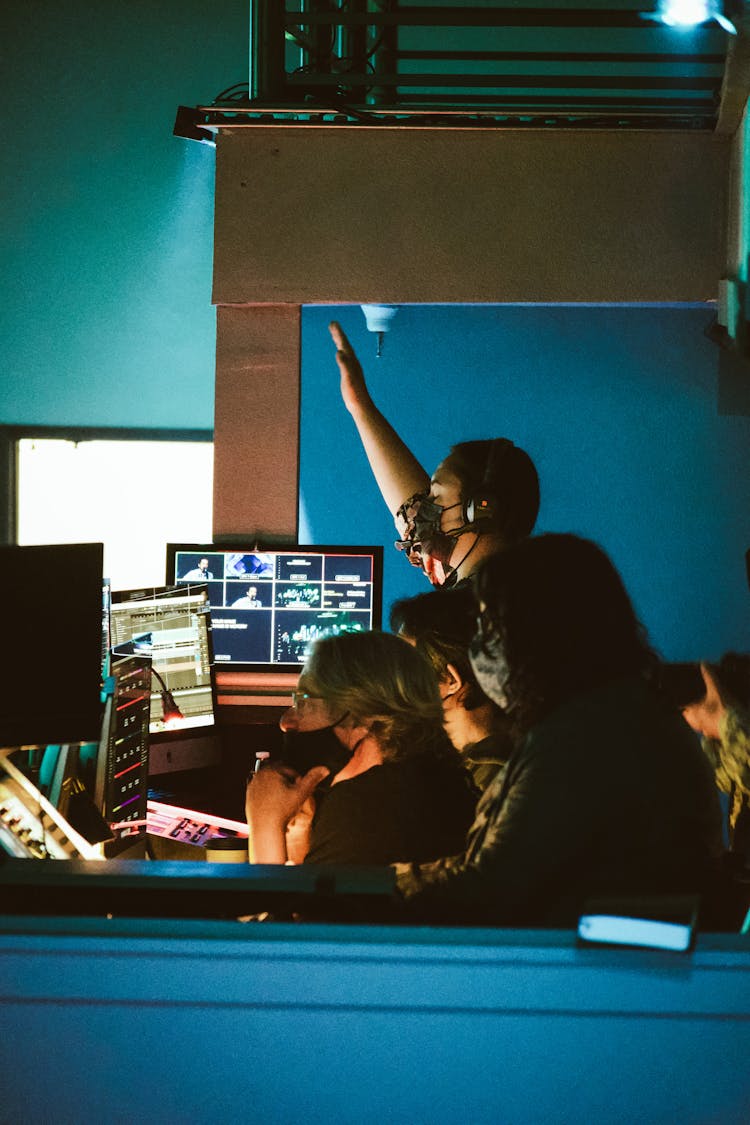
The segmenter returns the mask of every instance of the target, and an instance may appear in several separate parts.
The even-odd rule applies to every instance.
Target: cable
[[[162,689],[160,693],[162,704],[163,720],[166,725],[171,720],[183,719],[184,717],[173,696],[160,674],[152,665],[151,672],[160,684]]]
[[[243,92],[247,91],[249,95],[249,83],[246,81],[233,84],[215,96],[212,104],[215,104],[221,100],[241,100]]]

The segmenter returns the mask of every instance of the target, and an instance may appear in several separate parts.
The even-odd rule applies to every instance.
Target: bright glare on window
[[[21,439],[18,444],[18,544],[103,542],[105,574],[115,590],[165,584],[166,542],[210,542],[212,527],[213,446],[211,442],[153,441],[71,441],[55,439]]]

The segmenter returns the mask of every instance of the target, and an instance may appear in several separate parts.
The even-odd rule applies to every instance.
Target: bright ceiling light
[[[660,12],[662,21],[673,26],[694,26],[707,21],[712,18],[713,14],[710,9],[714,6],[707,0],[666,0],[661,5]]]
[[[656,15],[660,21],[669,26],[685,28],[694,27],[710,21],[715,20],[728,32],[735,34],[736,30],[732,23],[723,15],[723,4],[718,0],[660,0]]]

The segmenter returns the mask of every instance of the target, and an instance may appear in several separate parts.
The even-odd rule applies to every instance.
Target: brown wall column
[[[214,485],[214,539],[237,536],[247,541],[257,538],[258,542],[294,542],[297,538],[300,386],[300,305],[281,304],[217,307]]]

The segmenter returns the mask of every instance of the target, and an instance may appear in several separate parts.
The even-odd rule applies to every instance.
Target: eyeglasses
[[[295,690],[291,692],[292,705],[293,709],[299,712],[305,709],[309,700],[323,700],[324,697],[308,693],[304,691]]]

